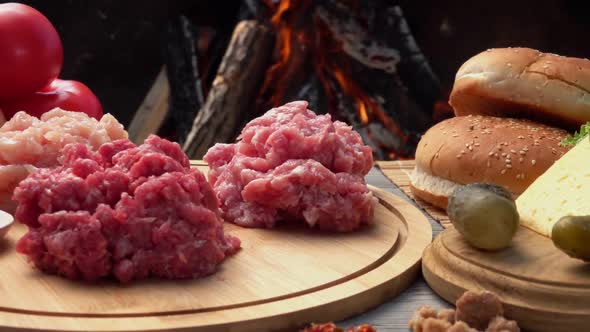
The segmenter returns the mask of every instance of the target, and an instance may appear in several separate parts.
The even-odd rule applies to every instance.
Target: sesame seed
[[[488,160],[486,164],[488,168],[491,167],[491,164],[489,160]]]
[[[498,153],[494,153],[494,155],[497,159],[499,157]]]
[[[506,157],[508,155],[506,153],[502,153],[501,155],[502,157]]]
[[[488,153],[488,156],[491,156],[495,154],[493,153],[495,152],[491,151]]]
[[[511,166],[513,165],[509,164],[504,165],[506,166],[506,168],[510,169],[513,167]]]
[[[477,142],[473,144],[477,147],[480,146],[480,143]]]
[[[534,165],[536,164],[536,160],[534,158],[532,161],[531,159],[531,164]]]
[[[510,152],[514,154],[516,154],[516,151],[513,149],[511,149]]]
[[[456,134],[453,134],[452,137],[457,137],[460,135]]]
[[[470,146],[467,148],[471,151],[474,149],[472,148],[474,147]]]
[[[504,161],[508,164],[512,163],[511,162],[511,159],[507,159]]]
[[[465,150],[461,150],[460,152],[461,154],[465,154],[466,153]]]
[[[519,134],[518,139],[524,139],[524,136],[520,135]]]
[[[501,174],[505,174],[507,170],[506,169],[502,169]]]
[[[463,156],[460,154],[459,154],[455,156],[457,157],[455,158],[459,159]]]
[[[519,152],[520,155],[524,155],[527,153],[523,150],[522,150],[520,151]]]

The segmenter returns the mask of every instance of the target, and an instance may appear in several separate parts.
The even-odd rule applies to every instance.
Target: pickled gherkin
[[[447,213],[454,226],[470,245],[480,249],[489,250],[498,250],[509,246],[517,230],[519,223],[519,217],[515,203],[510,192],[498,185],[483,183],[474,183],[457,188],[449,198]]]
[[[559,220],[553,227],[551,237],[555,246],[567,254],[571,257],[580,259],[585,261],[590,262],[590,216],[566,216],[559,219]]]

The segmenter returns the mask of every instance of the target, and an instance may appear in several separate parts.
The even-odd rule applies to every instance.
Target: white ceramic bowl
[[[4,237],[8,232],[10,228],[13,223],[14,219],[12,215],[4,211],[0,210],[0,239]]]

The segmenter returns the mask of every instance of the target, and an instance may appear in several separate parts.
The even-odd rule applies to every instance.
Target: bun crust
[[[457,73],[449,101],[457,116],[473,114],[507,117],[528,118],[569,129],[578,127],[590,120],[590,60],[560,56],[526,48],[500,48],[485,51],[471,58],[461,66]]]
[[[450,118],[437,124],[425,133],[418,144],[416,152],[416,166],[418,170],[432,176],[455,182],[460,185],[477,182],[486,182],[495,183],[504,187],[515,195],[522,193],[534,180],[544,172],[570,148],[558,145],[560,141],[567,136],[567,131],[522,119],[502,118],[474,115]],[[429,189],[418,186],[423,191]]]

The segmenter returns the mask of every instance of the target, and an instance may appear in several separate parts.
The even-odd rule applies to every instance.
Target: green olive
[[[557,223],[553,227],[551,237],[555,246],[573,258],[577,258],[586,261],[590,261],[590,216],[566,216],[559,219]]]
[[[512,195],[503,188],[495,185],[475,183],[463,186],[456,189],[449,198],[447,213],[451,221],[459,233],[466,239],[468,243],[477,248],[487,250],[498,250],[509,246],[519,225],[519,216]]]

